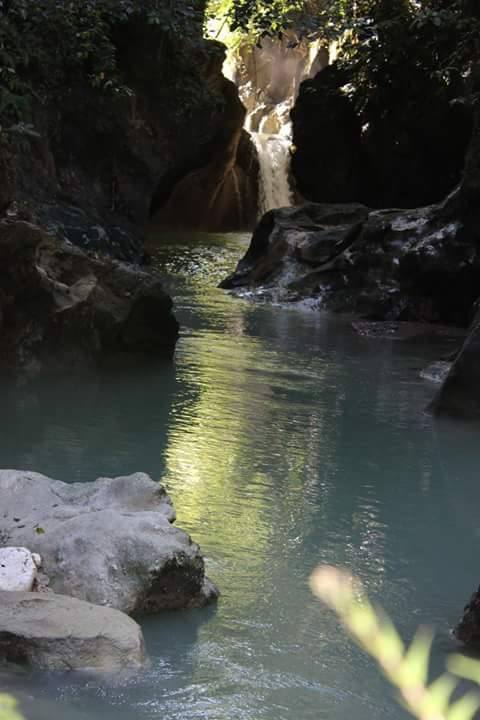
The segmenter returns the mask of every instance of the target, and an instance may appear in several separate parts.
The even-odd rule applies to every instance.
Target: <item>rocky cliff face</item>
[[[216,82],[224,102],[222,117],[216,134],[209,147],[208,157],[201,155],[201,160],[192,163],[191,157],[184,165],[194,168],[182,174],[178,173],[166,178],[155,194],[152,205],[154,225],[175,229],[190,229],[208,231],[236,231],[254,228],[258,212],[258,164],[255,149],[248,133],[243,129],[246,111],[239,98],[237,87],[221,75],[224,54],[222,49],[219,56],[222,61],[217,70]]]
[[[15,201],[25,217],[88,249],[110,252],[121,259],[140,260],[143,254],[141,235],[152,216],[168,206],[168,224],[190,228],[221,229],[252,223],[247,173],[241,166],[246,152],[236,154],[241,141],[248,146],[248,139],[242,136],[244,112],[234,86],[222,76],[222,67],[225,51],[219,43],[202,41],[200,27],[195,42],[179,38],[176,47],[166,47],[157,26],[132,22],[115,29],[115,43],[121,79],[131,90],[130,95],[122,97],[101,95],[85,81],[75,80],[61,106],[53,100],[33,107],[33,132],[20,126],[8,134],[8,153],[13,156],[16,169]],[[171,201],[185,179],[200,171],[201,183],[188,183],[189,210]],[[216,207],[212,217],[213,228],[205,217],[205,204]],[[3,156],[0,160],[0,172],[6,176],[8,167]],[[243,213],[238,213],[238,195],[243,202]],[[229,190],[218,188],[226,177]],[[0,198],[1,204],[6,208],[7,201]]]
[[[172,301],[162,288],[161,279],[151,271],[107,258],[95,257],[66,241],[61,241],[37,226],[21,221],[3,221],[0,226],[0,366],[34,372],[46,365],[66,365],[72,368],[94,363],[110,355],[142,353],[150,357],[171,358],[178,336],[178,324],[172,313]]]
[[[451,103],[452,98],[434,88],[427,88],[406,78],[403,86],[380,98],[372,91],[363,114],[359,113],[347,91],[351,79],[346,72],[333,65],[323,70],[314,78],[303,83],[293,113],[293,140],[296,151],[291,165],[299,191],[308,200],[318,202],[361,202],[375,208],[397,207],[408,208],[421,206],[442,200],[460,180],[472,126],[471,112],[463,103]]]
[[[235,230],[252,226],[257,213],[257,189],[250,186],[249,176],[256,178],[254,149],[243,130],[244,112],[235,86],[221,75],[226,50],[219,43],[203,41],[201,24],[189,38],[178,37],[173,45],[166,42],[159,26],[135,19],[111,28],[116,51],[120,85],[130,89],[125,94],[102,92],[92,86],[87,75],[75,74],[60,101],[50,95],[31,101],[31,124],[18,123],[0,131],[0,251],[3,269],[0,279],[0,326],[2,334],[2,361],[10,366],[34,366],[66,357],[96,359],[106,352],[145,351],[172,356],[178,333],[170,299],[162,292],[159,278],[146,268],[135,271],[100,257],[107,255],[121,262],[144,263],[143,234],[153,215],[167,227],[209,230]],[[75,245],[88,253],[76,252]]]

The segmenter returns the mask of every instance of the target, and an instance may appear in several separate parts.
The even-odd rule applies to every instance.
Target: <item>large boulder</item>
[[[4,545],[19,545],[39,554],[43,562],[44,582],[57,593],[70,595],[86,601],[119,609],[129,614],[154,612],[164,609],[200,607],[216,599],[218,591],[205,576],[204,562],[199,548],[185,532],[173,526],[175,512],[163,486],[141,473],[112,479],[103,478],[91,483],[66,483],[53,480],[37,473],[3,470],[0,474],[0,543]]]
[[[131,669],[138,669],[145,665],[146,658],[142,633],[137,623],[119,611],[94,605],[61,595],[17,592],[0,592],[0,659],[44,670],[70,671],[90,670],[106,672],[115,672]]]
[[[254,233],[249,249],[233,274],[222,283],[223,288],[262,288],[262,294],[281,301],[315,298],[321,308],[358,314],[374,320],[400,320],[438,322],[467,325],[472,305],[477,298],[480,285],[480,255],[459,218],[455,198],[450,197],[445,203],[414,210],[395,210],[373,211],[360,204],[333,205],[309,203],[301,206],[270,211],[261,220]]]
[[[164,291],[159,276],[150,270],[88,255],[68,242],[63,242],[34,225],[21,221],[2,221],[0,225],[0,333],[2,350],[0,362],[14,368],[66,362],[73,364],[95,361],[109,354],[136,353],[171,357],[178,337],[178,324],[172,313],[172,301]]]

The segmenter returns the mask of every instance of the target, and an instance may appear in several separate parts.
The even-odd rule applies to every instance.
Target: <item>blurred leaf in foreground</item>
[[[409,648],[405,647],[393,624],[383,611],[371,604],[361,583],[348,572],[329,566],[322,566],[313,573],[310,582],[313,593],[335,611],[349,635],[368,653],[376,660],[383,673],[398,691],[400,703],[418,720],[472,720],[480,705],[480,694],[470,692],[452,703],[450,699],[459,682],[451,675],[446,673],[428,685],[428,672],[432,640],[432,633],[423,629],[419,630]],[[457,676],[480,682],[480,662],[454,655],[448,662],[448,669]]]

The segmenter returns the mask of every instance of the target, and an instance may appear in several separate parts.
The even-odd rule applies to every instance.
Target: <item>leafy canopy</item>
[[[86,81],[94,88],[116,94],[128,94],[129,90],[122,82],[118,66],[115,33],[123,24],[139,22],[152,26],[170,47],[181,49],[185,44],[201,36],[203,17],[203,1],[197,0],[88,0],[0,0],[0,116],[10,115],[14,119],[23,116],[32,97],[41,102],[53,95],[60,101],[76,79]]]

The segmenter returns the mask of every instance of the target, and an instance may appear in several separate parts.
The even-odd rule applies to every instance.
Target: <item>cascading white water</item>
[[[259,209],[262,214],[272,209],[289,206],[292,204],[292,193],[289,178],[291,140],[287,134],[268,134],[260,132],[255,132],[251,134],[257,150],[260,169],[259,186]]]
[[[291,132],[290,111],[294,103],[301,81],[317,73],[324,61],[320,44],[301,41],[294,31],[280,40],[265,37],[259,46],[253,49],[248,46],[229,52],[223,70],[225,76],[237,84],[240,96],[248,112],[245,126],[256,146],[260,166],[259,189],[259,213],[262,214],[272,209],[291,206],[294,201],[294,194],[290,185],[290,164]]]

